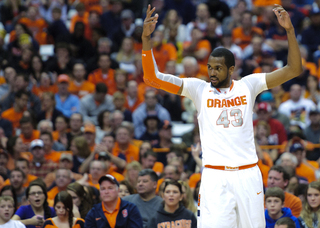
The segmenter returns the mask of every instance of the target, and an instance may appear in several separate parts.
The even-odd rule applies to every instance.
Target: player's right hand
[[[158,14],[155,14],[153,17],[152,15],[155,10],[155,7],[151,9],[151,7],[149,3],[148,7],[145,20],[144,19],[143,29],[142,38],[145,37],[149,37],[155,29],[156,24],[158,20]]]

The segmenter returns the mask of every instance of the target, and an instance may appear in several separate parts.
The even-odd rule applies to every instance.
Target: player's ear
[[[229,75],[232,75],[234,71],[235,66],[231,66],[228,70]]]

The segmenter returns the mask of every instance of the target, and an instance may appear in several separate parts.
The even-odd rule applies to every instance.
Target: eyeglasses
[[[45,193],[42,193],[44,192],[39,191],[37,192],[32,192],[28,194],[32,196],[39,195],[39,196]]]

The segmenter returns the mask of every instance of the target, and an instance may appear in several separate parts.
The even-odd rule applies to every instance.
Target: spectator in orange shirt
[[[125,160],[129,163],[135,160],[135,161],[139,161],[139,148],[133,145],[130,141],[130,132],[128,128],[121,126],[116,130],[116,142],[112,152],[114,156],[117,156]]]
[[[71,171],[67,169],[61,168],[60,168],[56,170],[56,178],[54,184],[55,185],[47,194],[48,198],[47,198],[49,206],[53,206],[53,201],[55,197],[59,192],[68,190],[67,189],[67,187],[71,182],[72,180],[71,175]]]
[[[155,60],[159,69],[159,71],[164,72],[165,70],[166,62],[173,60],[176,61],[177,59],[177,51],[173,44],[169,43],[165,44],[163,43],[164,37],[163,31],[159,30],[156,30],[153,35],[152,41],[153,45],[153,52]]]
[[[127,87],[127,91],[126,102],[125,107],[128,108],[133,114],[133,112],[143,101],[144,100],[139,97],[141,96],[138,96],[138,85],[136,81],[134,80],[132,80],[128,82]],[[142,97],[144,97],[143,95],[142,93]]]
[[[295,156],[296,156],[298,163],[296,169],[296,174],[307,179],[309,183],[316,181],[315,173],[313,169],[308,165],[307,164],[305,156],[306,156],[306,152],[304,146],[300,143],[299,142],[292,144],[292,146],[290,148],[290,152]]]
[[[89,12],[86,12],[85,7],[85,5],[81,2],[79,2],[75,7],[77,14],[76,14],[71,18],[69,30],[70,30],[70,33],[73,33],[75,28],[75,24],[78,22],[81,22],[85,24],[85,26],[88,26],[88,22]]]
[[[81,98],[88,94],[93,93],[95,90],[95,85],[92,83],[86,80],[85,81],[86,72],[84,64],[81,62],[77,62],[79,63],[74,64],[72,74],[73,72],[73,77],[75,79],[71,81],[68,88],[69,92],[73,94],[79,96],[77,97]]]
[[[199,66],[199,73],[205,75],[207,75],[207,63],[209,56],[211,52],[211,45],[209,41],[202,38],[205,37],[198,27],[194,27],[191,32],[191,41],[188,41],[184,42],[183,47],[183,56],[192,56],[196,58],[198,62]]]
[[[52,148],[54,141],[51,133],[47,132],[42,132],[40,136],[40,139],[43,141],[45,154],[44,157],[47,161],[50,161],[58,164],[60,159],[61,153],[56,151],[52,150]]]
[[[99,82],[105,83],[108,88],[108,90],[109,94],[113,94],[113,93],[115,90],[114,71],[114,70],[110,68],[111,64],[110,56],[107,54],[100,54],[98,61],[99,68],[90,73],[88,77],[88,81],[94,84],[101,83]]]
[[[23,90],[21,90],[16,93],[15,94],[15,98],[14,103],[12,108],[9,108],[9,109],[2,112],[1,117],[8,120],[12,123],[13,131],[14,129],[14,134],[17,129],[20,128],[20,124],[19,122],[23,115],[23,112],[26,108],[29,98],[29,93]]]
[[[49,74],[46,72],[42,72],[39,79],[39,84],[37,84],[33,85],[32,92],[33,93],[39,97],[42,97],[42,94],[45,92],[50,92],[54,93],[54,94],[58,92],[58,88],[56,84],[52,84]]]
[[[233,29],[232,34],[233,42],[237,45],[241,47],[243,51],[249,44],[250,44],[251,40],[254,35],[258,35],[263,36],[263,32],[260,28],[253,26],[252,21],[252,13],[249,11],[245,11],[242,15],[241,20],[242,26]]]
[[[33,35],[33,37],[37,40],[40,45],[45,44],[47,44],[47,36],[45,30],[48,26],[47,22],[42,18],[40,17],[38,17],[38,10],[36,7],[30,6],[32,7],[28,7],[28,11],[27,12],[26,17],[23,17],[17,22],[25,24],[31,31]]]
[[[31,174],[29,174],[29,162],[27,159],[23,158],[20,158],[15,161],[15,168],[17,168],[21,170],[25,174],[26,178],[25,177],[23,187],[27,188],[32,181],[37,179],[38,177],[35,176]],[[7,179],[4,183],[4,185],[10,185],[10,179]]]
[[[23,143],[28,145],[32,141],[39,138],[40,133],[39,131],[34,129],[33,124],[33,122],[31,118],[29,117],[25,117],[25,116],[20,119],[20,125],[21,131],[20,138],[22,138],[23,142]]]

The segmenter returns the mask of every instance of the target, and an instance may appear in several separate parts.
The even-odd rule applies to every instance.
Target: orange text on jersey
[[[214,107],[215,108],[231,107],[245,105],[247,104],[246,97],[246,95],[238,97],[237,97],[230,99],[221,99],[223,100],[217,99],[208,99],[207,102],[207,107],[210,108]]]
[[[166,222],[158,223],[157,228],[191,228],[191,222],[192,224],[191,220],[181,219],[182,220],[173,221],[169,222],[171,221]]]

